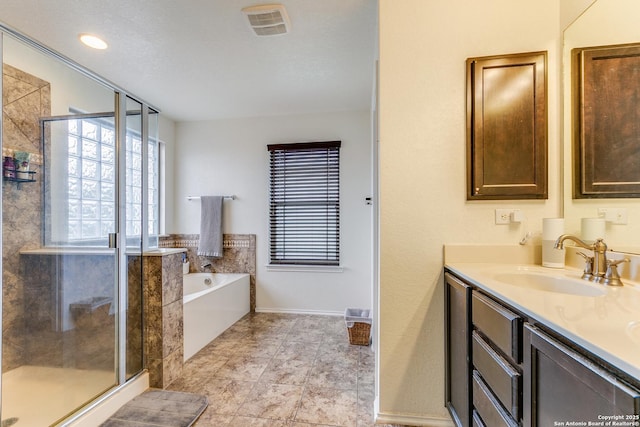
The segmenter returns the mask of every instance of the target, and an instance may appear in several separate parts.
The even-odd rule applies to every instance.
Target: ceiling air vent
[[[267,36],[284,34],[288,32],[290,27],[289,18],[283,5],[277,4],[267,4],[265,5],[259,5],[243,8],[242,12],[246,14],[249,20],[249,24],[257,36]]]

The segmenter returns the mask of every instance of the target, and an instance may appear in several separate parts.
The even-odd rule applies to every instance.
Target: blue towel
[[[222,219],[223,196],[201,196],[201,214],[200,235],[197,255],[217,258],[223,258],[223,242]]]

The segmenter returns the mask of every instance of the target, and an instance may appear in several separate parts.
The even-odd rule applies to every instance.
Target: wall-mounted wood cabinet
[[[607,46],[573,49],[572,54],[573,80],[572,91],[573,95],[574,183],[574,198],[636,198],[640,196],[640,44]]]
[[[502,199],[547,199],[547,140],[546,51],[521,54],[473,58],[467,59],[467,200]]]

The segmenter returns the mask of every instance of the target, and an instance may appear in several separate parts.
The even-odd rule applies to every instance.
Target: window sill
[[[331,273],[342,273],[345,269],[341,266],[325,266],[303,265],[285,265],[276,264],[272,265],[266,265],[267,271],[290,272],[308,272]]]

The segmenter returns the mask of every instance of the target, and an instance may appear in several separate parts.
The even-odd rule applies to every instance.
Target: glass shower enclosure
[[[1,426],[40,426],[53,425],[74,414],[109,391],[121,386],[143,370],[142,299],[142,252],[154,230],[149,219],[148,202],[157,196],[154,170],[149,171],[149,163],[154,166],[156,111],[78,66],[18,34],[0,26],[2,38],[3,77],[2,82],[3,104],[2,135],[3,174],[2,197],[2,330]]]

